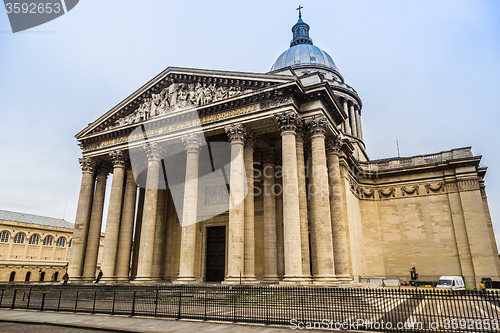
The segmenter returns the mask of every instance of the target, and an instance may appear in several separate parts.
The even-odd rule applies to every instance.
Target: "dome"
[[[274,71],[288,67],[309,65],[325,67],[338,72],[338,70],[332,58],[324,51],[313,45],[312,39],[309,36],[310,26],[302,20],[302,15],[300,10],[304,7],[299,6],[299,19],[296,24],[292,27],[293,38],[290,44],[290,48],[280,55],[270,70]]]
[[[334,70],[338,72],[338,70],[333,60],[326,52],[319,48],[313,45],[309,44],[299,44],[291,47],[280,55],[270,70],[273,71],[288,67],[308,65],[323,66]]]

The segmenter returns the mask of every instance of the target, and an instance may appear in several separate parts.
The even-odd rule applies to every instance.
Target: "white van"
[[[460,276],[441,276],[437,285],[436,288],[450,289],[453,290],[465,290],[465,284],[463,278]]]

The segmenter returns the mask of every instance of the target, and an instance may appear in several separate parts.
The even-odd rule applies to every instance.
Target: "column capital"
[[[187,134],[182,136],[181,139],[184,144],[186,152],[189,153],[199,153],[201,149],[202,143],[202,141],[200,135],[196,133],[190,133],[192,134]]]
[[[236,143],[244,143],[248,133],[245,127],[241,124],[233,124],[225,127],[226,134],[228,135],[228,138],[231,143],[231,144]]]
[[[91,158],[87,157],[82,157],[84,158],[79,158],[78,160],[81,165],[83,173],[84,172],[95,173],[97,165],[95,160]]]
[[[281,134],[288,132],[293,132],[293,134],[296,134],[299,129],[300,125],[301,127],[302,120],[298,114],[294,111],[286,111],[279,114],[275,115],[275,120],[277,121]]]
[[[247,133],[245,139],[245,145],[248,147],[253,148],[257,140],[257,136],[252,131],[247,129]]]
[[[326,134],[328,127],[328,122],[326,118],[326,117],[322,116],[316,116],[312,118],[307,119],[305,123],[311,137],[318,135],[326,135]]]
[[[145,144],[144,143],[143,147],[145,150],[147,155],[148,161],[159,161],[162,153],[162,149],[156,142],[153,142]]]
[[[113,165],[113,167],[125,167],[127,163],[128,158],[126,152],[122,150],[114,150],[109,153],[110,158],[111,157]]]
[[[339,154],[340,151],[343,145],[342,139],[340,135],[338,136],[332,136],[328,137],[325,143],[326,143],[327,153]]]

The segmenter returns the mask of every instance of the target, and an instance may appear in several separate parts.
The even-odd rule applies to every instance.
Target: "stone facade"
[[[0,211],[0,281],[47,282],[60,281],[67,269],[73,240],[73,224],[60,219],[49,218],[40,216],[4,211]],[[105,235],[101,235],[102,240]]]
[[[464,275],[469,286],[477,285],[482,277],[499,278],[500,266],[484,186],[485,169],[479,166],[480,158],[464,148],[431,155],[370,161],[365,150],[361,119],[361,101],[355,90],[347,85],[330,58],[325,56],[321,64],[316,58],[281,67],[278,60],[271,73],[263,74],[175,68],[171,66],[76,135],[82,149],[82,180],[69,271],[74,280],[89,281],[96,269],[97,235],[103,220],[103,207],[107,177],[112,174],[103,258],[104,282],[134,281],[139,282],[166,281],[182,284],[219,281],[223,283],[338,284],[372,277],[409,279],[409,268],[416,266],[422,279],[436,279],[441,275]],[[307,28],[307,35],[295,36],[291,49],[313,44],[308,37],[309,26],[300,20],[295,30]]]

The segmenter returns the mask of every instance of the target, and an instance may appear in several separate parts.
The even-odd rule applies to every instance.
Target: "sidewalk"
[[[2,309],[0,312],[0,322],[28,323],[37,324],[48,324],[68,327],[96,329],[115,332],[145,332],[149,333],[158,332],[218,332],[225,333],[240,332],[244,333],[249,332],[275,333],[290,332],[290,328],[282,327],[257,325],[194,321],[153,318],[103,315],[96,314],[96,315],[77,313],[46,312],[19,310],[12,310]]]

